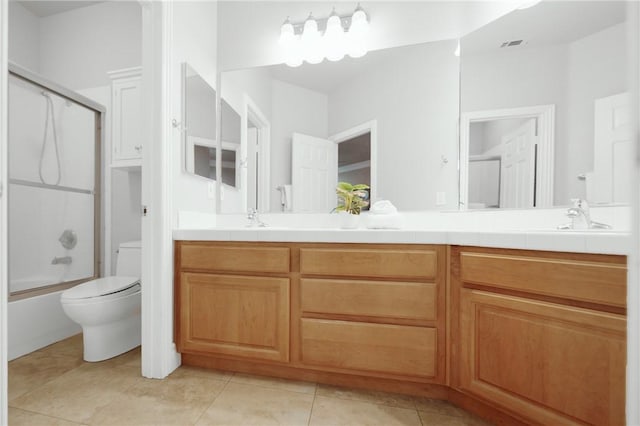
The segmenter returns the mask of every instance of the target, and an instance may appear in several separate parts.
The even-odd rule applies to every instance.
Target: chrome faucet
[[[70,256],[65,256],[63,257],[54,257],[54,258],[51,263],[51,264],[55,265],[60,264],[68,265],[72,263],[72,257]]]
[[[611,229],[610,225],[591,220],[589,206],[586,200],[578,199],[572,199],[573,206],[567,210],[566,216],[571,219],[570,223],[565,224],[558,226],[558,229],[564,230],[569,229]]]
[[[265,227],[268,226],[259,219],[259,215],[257,209],[253,208],[249,208],[247,214],[247,218],[249,221],[249,225],[248,223],[247,227]]]

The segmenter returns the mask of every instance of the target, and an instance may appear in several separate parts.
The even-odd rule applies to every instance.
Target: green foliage
[[[336,188],[336,193],[338,196],[340,204],[336,208],[336,212],[344,211],[348,213],[358,215],[361,213],[361,209],[369,205],[369,201],[365,200],[369,186],[364,184],[359,184],[353,185],[346,182],[339,182]]]

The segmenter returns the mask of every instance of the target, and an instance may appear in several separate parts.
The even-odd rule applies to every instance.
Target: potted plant
[[[339,204],[336,208],[337,212],[342,215],[342,228],[353,229],[358,227],[358,221],[362,208],[369,205],[368,196],[368,192],[369,186],[365,184],[359,184],[353,185],[346,182],[339,182],[336,188],[336,193],[338,196]]]

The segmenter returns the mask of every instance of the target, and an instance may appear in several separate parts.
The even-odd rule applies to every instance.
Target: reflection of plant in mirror
[[[359,184],[353,185],[346,182],[339,182],[336,188],[337,195],[341,204],[336,207],[336,211],[340,212],[343,211],[351,214],[358,215],[361,213],[361,209],[369,205],[369,201],[365,200],[368,196],[367,190],[369,189],[369,186],[365,184]]]

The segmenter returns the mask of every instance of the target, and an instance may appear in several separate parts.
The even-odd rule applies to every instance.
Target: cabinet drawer
[[[437,254],[435,250],[371,249],[311,248],[301,248],[300,253],[300,269],[302,274],[313,275],[319,275],[390,278],[434,279],[437,271]]]
[[[290,253],[288,247],[266,247],[234,246],[191,243],[181,245],[180,262],[180,267],[184,269],[215,271],[244,272],[288,273],[290,268]]]
[[[289,361],[289,278],[231,276],[197,273],[181,273],[180,298],[182,302],[180,313],[180,331],[181,337],[179,343],[181,351],[193,351],[279,361]]]
[[[387,373],[411,376],[432,377],[436,376],[437,331],[433,328],[325,320],[301,319],[302,348],[302,363],[336,368]]]
[[[313,279],[301,279],[301,301],[303,313],[318,313],[376,317],[387,319],[411,319],[429,321],[435,320],[437,315],[437,285],[433,283],[369,281],[358,280]]]
[[[487,253],[461,252],[461,277],[463,282],[467,282],[507,289],[594,303],[605,304],[620,307],[626,307],[626,266],[616,264],[574,260],[542,258]]]

